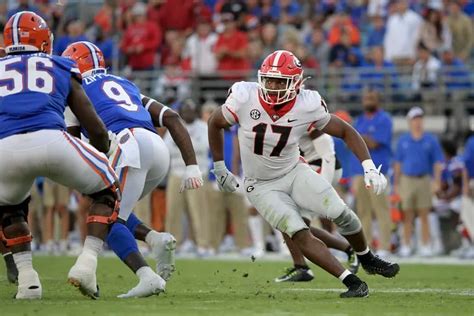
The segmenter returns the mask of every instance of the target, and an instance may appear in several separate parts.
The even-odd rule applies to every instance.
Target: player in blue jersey
[[[88,231],[83,250],[68,275],[68,281],[79,288],[83,294],[95,298],[97,290],[96,281],[97,257],[107,236],[109,225],[116,220],[120,191],[117,185],[117,178],[105,155],[110,150],[107,130],[95,111],[81,85],[80,73],[75,62],[58,56],[51,56],[52,34],[44,20],[33,12],[23,11],[12,16],[3,30],[7,56],[0,59],[0,171],[0,214],[5,244],[13,254],[18,271],[18,290],[15,297],[19,299],[38,299],[42,297],[42,289],[39,277],[32,264],[31,243],[32,238],[26,221],[31,188],[36,177],[43,176],[90,196],[93,201],[87,220]],[[90,136],[90,145],[67,134],[63,114],[67,103]]]
[[[138,285],[125,294],[118,296],[122,298],[133,297],[145,297],[164,291],[165,282],[174,270],[174,253],[176,242],[173,236],[167,233],[159,233],[148,228],[136,218],[132,211],[139,199],[151,192],[165,177],[169,169],[170,155],[166,146],[161,138],[156,132],[155,126],[167,128],[181,151],[183,159],[187,166],[183,179],[182,189],[197,189],[203,185],[201,173],[198,167],[192,143],[188,133],[176,112],[148,97],[141,95],[139,89],[131,82],[123,78],[106,73],[104,55],[94,44],[87,42],[77,42],[70,45],[62,55],[77,62],[82,77],[84,90],[92,101],[97,112],[109,131],[115,135],[117,146],[110,158],[112,165],[119,176],[122,195],[118,221],[112,227],[107,240],[108,244],[120,258],[139,278]],[[134,237],[148,243],[152,249],[157,261],[157,274],[150,268],[139,251]],[[80,135],[80,124],[72,115],[66,118],[69,132]]]

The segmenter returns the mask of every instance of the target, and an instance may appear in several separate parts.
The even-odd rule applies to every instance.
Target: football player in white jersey
[[[374,164],[362,138],[350,125],[333,115],[329,114],[327,107],[318,92],[302,88],[303,78],[303,70],[300,62],[291,52],[279,50],[266,57],[258,73],[258,83],[250,82],[239,82],[234,84],[224,105],[213,113],[209,121],[209,141],[214,163],[214,171],[220,190],[234,192],[239,185],[235,177],[225,166],[223,159],[223,143],[222,130],[234,124],[239,124],[239,140],[244,178],[244,190],[251,203],[272,226],[290,237],[306,258],[341,280],[348,290],[339,296],[344,297],[367,297],[369,292],[367,284],[342,266],[322,241],[312,235],[308,226],[303,219],[306,215],[326,217],[334,222],[343,236],[347,239],[356,252],[362,266],[367,273],[393,277],[399,272],[399,265],[384,261],[373,254],[367,245],[360,221],[357,216],[342,200],[331,185],[300,158],[298,144],[303,135],[314,128],[333,136],[342,138],[360,160],[364,168],[366,186],[379,194],[385,190],[388,181]]]
[[[332,137],[316,129],[315,128],[302,136],[300,140],[299,147],[305,159],[313,170],[321,175],[333,186],[337,185],[342,175],[342,167],[336,157],[334,142]],[[314,277],[313,273],[306,263],[303,253],[299,249],[288,235],[282,234],[293,260],[293,267],[286,269],[285,274],[275,279],[275,282],[302,282],[311,281]],[[348,242],[344,239],[332,234],[328,231],[310,225],[313,218],[303,218],[313,235],[325,243],[327,247],[342,251],[347,254],[347,258],[349,265],[349,271],[354,274],[358,272],[359,263],[353,249]]]

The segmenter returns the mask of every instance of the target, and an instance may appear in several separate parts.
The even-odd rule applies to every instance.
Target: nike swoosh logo
[[[298,119],[288,119],[287,122],[290,123],[295,121]]]

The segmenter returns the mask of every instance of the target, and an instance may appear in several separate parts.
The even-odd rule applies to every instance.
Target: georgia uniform
[[[324,102],[317,91],[301,89],[295,99],[287,103],[277,112],[260,97],[258,84],[249,82],[238,82],[232,86],[230,94],[222,107],[222,114],[230,125],[239,124],[239,141],[243,171],[245,177],[244,184],[245,192],[251,203],[268,222],[275,228],[291,236],[295,233],[308,227],[301,217],[309,217],[322,216],[332,219],[337,218],[347,207],[328,182],[308,166],[300,156],[299,151],[299,145],[301,138],[313,128],[323,129],[330,120],[330,115]]]

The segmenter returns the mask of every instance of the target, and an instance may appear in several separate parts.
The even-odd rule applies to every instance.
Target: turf
[[[135,285],[136,278],[115,258],[100,258],[98,276],[101,292],[101,300],[93,301],[80,295],[78,291],[65,282],[68,269],[74,262],[74,258],[64,257],[35,257],[34,262],[41,277],[43,288],[43,301],[16,301],[12,298],[16,287],[6,282],[4,266],[0,263],[0,315],[186,315],[379,315],[474,315],[474,266],[420,265],[402,264],[400,275],[394,279],[384,279],[380,277],[368,276],[361,272],[360,276],[367,281],[371,290],[370,297],[362,299],[339,299],[338,295],[343,289],[339,281],[329,276],[318,268],[314,268],[316,279],[308,283],[292,283],[276,284],[271,280],[282,273],[285,263],[281,262],[250,261],[246,262],[195,260],[178,260],[178,271],[168,284],[166,293],[151,298],[122,300],[116,298],[116,295],[123,293]]]

